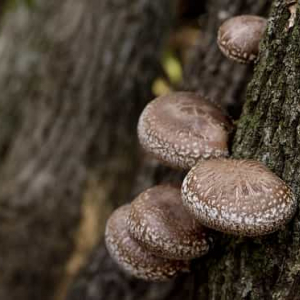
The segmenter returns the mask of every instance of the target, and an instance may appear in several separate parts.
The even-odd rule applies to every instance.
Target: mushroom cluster
[[[189,272],[190,260],[206,254],[209,250],[208,237],[210,229],[229,234],[244,236],[259,236],[271,233],[279,229],[291,220],[297,209],[297,201],[289,186],[260,162],[252,160],[238,160],[229,158],[228,142],[230,133],[233,128],[230,118],[224,114],[222,110],[203,97],[191,92],[178,92],[159,97],[148,104],[141,115],[138,124],[138,138],[143,149],[164,164],[176,169],[188,171],[181,188],[168,185],[155,186],[141,193],[132,202],[117,209],[107,221],[105,233],[106,246],[111,256],[122,269],[139,278],[146,280],[163,281],[173,277],[182,272]],[[266,26],[266,19],[254,16],[239,16],[226,21],[220,28],[218,36],[218,45],[225,55],[241,63],[249,63],[257,57],[259,43]]]
[[[106,224],[105,239],[107,248],[111,256],[124,270],[133,275],[144,280],[163,281],[173,277],[180,272],[185,272],[189,271],[189,260],[203,255],[207,253],[209,247],[206,238],[206,231],[204,227],[189,215],[185,209],[181,200],[181,193],[180,188],[167,185],[159,185],[149,189],[142,193],[129,205],[124,205],[119,208],[111,215]]]

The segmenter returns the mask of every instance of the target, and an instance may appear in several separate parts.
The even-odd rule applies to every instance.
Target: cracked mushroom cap
[[[180,271],[187,272],[189,269],[189,262],[183,261],[170,260],[154,256],[148,251],[143,248],[129,236],[127,229],[126,220],[130,211],[130,205],[124,205],[119,208],[111,215],[106,224],[105,237],[106,246],[113,260],[124,270],[135,277],[149,281],[165,281],[177,275]]]
[[[258,54],[259,50],[259,44],[262,38],[267,25],[267,20],[261,17],[252,15],[241,15],[229,19],[222,24],[219,29],[217,42],[220,49],[225,56],[237,62],[246,64],[251,62],[255,60]]]
[[[183,204],[196,219],[202,224],[213,229],[227,233],[243,236],[258,236],[274,232],[289,221],[295,213],[297,206],[297,202],[291,190],[284,181],[283,181],[260,162],[251,160],[218,159],[198,163],[188,174],[184,180],[182,187],[182,194]]]
[[[196,164],[199,159],[204,159],[228,156],[228,150],[227,146],[228,138],[228,133],[232,128],[231,121],[224,115],[220,109],[202,97],[190,92],[177,92],[170,94],[161,96],[150,102],[146,107],[140,117],[138,125],[138,136],[141,144],[145,151],[151,154],[165,164],[177,169],[189,169]]]
[[[157,256],[173,259],[187,260],[202,256],[208,252],[209,247],[206,239],[205,228],[189,215],[182,204],[180,188],[167,185],[158,185],[143,192],[132,202],[129,217],[127,222],[130,235],[141,245]]]

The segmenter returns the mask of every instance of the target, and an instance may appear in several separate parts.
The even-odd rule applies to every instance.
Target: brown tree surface
[[[152,161],[146,161],[140,167],[136,135],[136,122],[141,110],[151,98],[150,86],[159,71],[158,63],[164,40],[171,24],[175,0],[36,0],[30,9],[22,4],[7,12],[3,21],[0,52],[0,84],[1,88],[0,107],[0,150],[2,161],[0,168],[0,270],[0,299],[18,300],[50,299],[61,279],[67,261],[74,247],[74,238],[82,212],[82,202],[89,198],[96,202],[96,216],[104,217],[104,212],[130,200],[132,195],[158,182],[178,179],[178,175]],[[264,238],[233,238],[220,234],[215,234],[213,248],[208,255],[194,262],[192,273],[163,284],[151,284],[133,279],[119,270],[109,257],[101,240],[94,250],[87,264],[74,282],[68,296],[67,300],[132,299],[237,299],[300,300],[299,214],[285,229]],[[262,161],[291,185],[299,199],[299,118],[300,46],[299,42],[300,2],[295,0],[295,20],[284,0],[274,0],[271,14],[260,57],[247,93],[245,109],[239,121],[232,148],[233,156],[239,158],[252,158]],[[248,80],[252,75],[251,67],[240,66],[226,60],[217,48],[215,39],[218,25],[229,16],[244,13],[267,14],[270,0],[213,0],[207,2],[207,13],[201,21],[204,31],[186,66],[183,87],[190,90],[196,90],[221,103],[237,118]]]
[[[262,53],[256,69],[254,77],[248,90],[247,101],[243,114],[240,120],[234,142],[233,156],[239,158],[254,158],[264,162],[274,171],[290,184],[298,197],[299,193],[299,156],[298,152],[299,136],[299,78],[300,74],[299,61],[299,2],[295,7],[298,11],[294,21],[289,9],[283,1],[275,0],[266,36],[262,48]],[[196,263],[196,268],[195,294],[185,293],[186,298],[189,294],[192,299],[300,299],[299,242],[299,215],[284,230],[264,238],[248,239],[231,238],[223,235],[216,237],[216,243],[212,252],[207,256]],[[234,83],[235,73],[229,67],[225,68],[224,82],[218,78],[217,89],[210,88],[212,95],[223,90],[221,83],[226,82],[229,91],[233,91],[237,88],[241,88],[240,83]],[[188,71],[189,76],[201,84],[200,76],[195,76],[195,71]],[[93,298],[89,293],[83,293],[82,299],[102,299],[101,294],[99,298]],[[178,293],[182,292],[181,285],[175,282]],[[94,285],[97,277],[93,277],[94,281],[89,278],[90,285]],[[192,64],[191,70],[197,69],[196,64]],[[212,77],[207,76],[207,81],[212,82]],[[216,68],[217,75],[222,68]],[[104,284],[99,279],[97,283]],[[173,293],[167,296],[173,298]],[[202,74],[204,82],[206,77]],[[87,289],[78,289],[82,291]],[[182,278],[179,283],[183,282]]]
[[[135,128],[138,115],[151,95],[151,83],[158,73],[159,57],[172,20],[174,6],[172,1],[109,0],[35,0],[30,7],[23,0],[6,12],[1,31],[0,98],[0,148],[1,156],[0,177],[1,181],[0,192],[0,300],[34,300],[49,299],[53,294],[63,274],[66,262],[74,247],[74,235],[79,226],[82,198],[94,197],[93,201],[101,203],[102,199],[107,199],[105,207],[109,209],[128,198],[138,159]]]
[[[127,299],[138,299],[142,295],[147,299],[180,299],[184,298],[199,299],[300,299],[299,258],[299,223],[297,215],[287,229],[260,239],[244,239],[232,238],[222,235],[216,236],[214,248],[206,257],[197,261],[194,266],[195,278],[183,276],[172,282],[161,286],[149,284],[147,289],[140,289],[141,285],[133,285],[131,281],[121,276],[110,263],[101,244],[91,258],[90,263],[75,283],[68,299],[113,299],[125,294]],[[281,1],[274,1],[267,32],[262,48],[262,54],[257,66],[255,75],[249,87],[244,113],[240,120],[234,141],[233,156],[239,158],[253,158],[262,161],[292,186],[297,196],[299,195],[298,178],[298,167],[299,113],[298,102],[300,69],[299,68],[299,13],[292,28],[287,29],[292,20],[287,6]],[[249,68],[237,65],[223,59],[214,43],[217,27],[211,32],[209,27],[207,36],[212,53],[199,45],[197,50],[193,54],[185,73],[185,86],[211,95],[216,100],[225,98],[225,104],[238,102],[248,77]],[[233,13],[265,12],[268,6],[268,2],[255,1],[241,4],[240,10]],[[152,178],[150,185],[161,181],[169,172],[162,168],[157,171],[147,167],[143,179]],[[216,22],[219,11],[211,0],[211,14],[208,19],[215,17]],[[219,1],[222,11],[226,11],[225,2]],[[105,279],[104,274],[111,274],[110,280]],[[116,287],[112,292],[111,285]],[[299,3],[296,7],[299,11]]]

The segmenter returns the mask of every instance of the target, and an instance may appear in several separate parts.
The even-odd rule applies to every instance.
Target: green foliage
[[[162,65],[163,63],[163,67],[171,82],[171,83],[176,84],[177,84],[182,81],[182,67],[178,58],[173,51],[169,50],[164,53],[163,60]]]

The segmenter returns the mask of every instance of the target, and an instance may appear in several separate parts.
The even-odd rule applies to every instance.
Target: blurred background
[[[110,259],[103,244],[103,232],[106,220],[113,209],[127,202],[144,189],[161,182],[179,182],[183,175],[162,166],[142,152],[137,141],[136,127],[138,118],[143,108],[154,97],[179,89],[196,91],[217,103],[236,120],[240,114],[246,86],[252,73],[252,68],[235,64],[226,60],[217,48],[216,36],[219,25],[228,17],[245,12],[266,15],[271,1],[237,0],[51,0],[0,0],[0,9],[0,202],[0,299],[6,300],[153,299],[193,299],[195,279],[192,275],[183,275],[170,283],[150,284],[132,278],[122,272]]]

